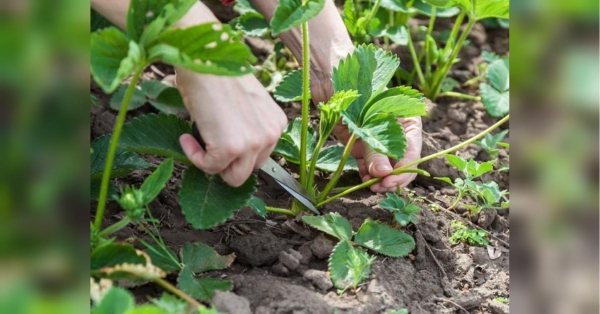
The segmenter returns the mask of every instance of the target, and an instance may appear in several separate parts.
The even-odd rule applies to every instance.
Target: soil
[[[179,206],[177,196],[184,167],[176,164],[175,173],[168,185],[150,206],[153,216],[161,221],[160,232],[167,245],[177,252],[187,242],[202,242],[212,246],[221,254],[236,253],[237,259],[227,270],[210,272],[211,276],[230,279],[234,284],[232,292],[218,294],[211,303],[226,313],[385,313],[389,310],[405,308],[414,313],[508,313],[508,306],[493,300],[497,297],[509,297],[509,250],[505,244],[509,239],[509,210],[487,211],[469,217],[466,209],[460,206],[455,211],[431,210],[430,202],[447,209],[452,202],[457,190],[442,182],[420,176],[403,191],[405,197],[421,200],[417,204],[423,208],[416,223],[405,230],[415,238],[417,248],[406,258],[392,258],[379,256],[372,266],[372,274],[357,290],[337,295],[327,275],[327,258],[335,242],[302,224],[300,218],[290,219],[286,216],[269,214],[265,220],[246,207],[224,224],[205,231],[194,230],[186,221]],[[429,103],[429,116],[424,118],[423,156],[448,148],[484,130],[496,121],[487,115],[481,103],[442,98],[435,103]],[[469,38],[472,43],[460,53],[461,60],[450,75],[461,83],[475,76],[482,48],[504,54],[508,53],[508,31],[503,29],[487,30],[477,24]],[[362,190],[324,206],[323,213],[337,212],[349,219],[355,231],[367,217],[392,224],[390,213],[376,206],[385,196]],[[493,236],[488,247],[475,247],[463,244],[449,245],[448,239],[452,233],[450,222],[455,219],[481,227]],[[110,97],[105,95],[92,82],[91,91],[99,100],[101,106],[93,107],[91,113],[91,139],[111,132],[117,114],[108,107]],[[259,176],[258,196],[271,206],[290,207],[291,197],[269,178]],[[459,174],[442,158],[419,165],[434,177],[445,176],[455,178]],[[142,79],[160,79],[172,82],[173,69],[163,64],[146,70]],[[132,289],[139,302],[147,302],[147,296],[159,296],[163,291],[154,285],[145,285]],[[142,169],[117,180],[118,184],[140,185],[150,172]],[[490,158],[475,144],[459,152],[460,157],[486,161]],[[117,222],[123,214],[118,205],[112,201],[107,207],[104,224]],[[495,171],[482,179],[496,181],[502,189],[508,189],[508,172]],[[131,225],[115,234],[122,241],[132,237],[146,238],[142,231]],[[340,187],[361,183],[358,174],[349,172],[340,179]],[[411,69],[411,61],[403,47],[395,47],[393,51],[401,57],[403,67]],[[289,117],[299,116],[299,104],[281,104]],[[154,111],[150,106],[144,106],[130,113],[129,118]],[[152,156],[142,156],[157,166],[162,159]],[[508,163],[508,151],[502,149],[499,160]],[[327,182],[327,176],[320,176],[316,183],[322,186]],[[227,21],[229,12],[225,11],[219,18]],[[285,165],[293,173],[296,167]]]

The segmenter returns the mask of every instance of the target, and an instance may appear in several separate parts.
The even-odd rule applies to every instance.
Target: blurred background
[[[93,105],[89,95],[89,2],[74,0],[2,0],[0,7],[0,313],[84,313],[89,311],[89,130],[89,110]],[[518,1],[511,1],[510,37],[512,94],[511,103],[511,246],[511,287],[510,304],[512,313],[599,313],[599,213],[598,209],[599,139],[599,4],[592,0],[543,0]]]

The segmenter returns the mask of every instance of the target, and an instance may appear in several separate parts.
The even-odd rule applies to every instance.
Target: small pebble
[[[321,290],[325,291],[328,290],[333,287],[331,280],[326,272],[317,270],[309,269],[304,272],[303,277],[306,280],[310,281]]]

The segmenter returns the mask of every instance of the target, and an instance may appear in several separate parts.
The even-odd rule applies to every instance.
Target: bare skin
[[[268,158],[287,122],[286,116],[253,74],[240,77],[224,77],[199,74],[176,68],[176,81],[192,119],[196,122],[206,144],[206,150],[202,149],[192,136],[187,134],[181,136],[180,143],[186,155],[195,166],[210,174],[219,174],[230,186],[238,186],[244,183],[253,170],[259,168]],[[333,95],[330,73],[335,65],[353,50],[353,45],[333,1],[328,1],[320,14],[309,22],[309,30],[311,57],[311,92],[314,103],[325,102]],[[373,192],[394,192],[398,186],[405,186],[415,178],[416,174],[389,175],[393,169],[419,159],[421,151],[421,118],[412,118],[399,121],[403,126],[407,135],[408,148],[403,159],[397,162],[372,150],[360,140],[355,143],[352,154],[358,163],[360,176],[363,181],[376,177],[385,177],[382,181],[370,187]],[[124,28],[129,1],[117,0],[92,0],[92,7],[119,27]],[[198,1],[176,26],[185,27],[208,22],[217,22],[216,18],[204,4]],[[300,29],[295,28],[279,36],[298,60],[302,60],[302,38]],[[254,6],[270,21],[278,0],[254,0]],[[345,145],[349,137],[347,127],[339,123],[334,130],[334,135]]]

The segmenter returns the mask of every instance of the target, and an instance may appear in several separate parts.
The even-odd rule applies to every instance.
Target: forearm
[[[118,27],[122,29],[126,28],[127,13],[130,1],[116,0],[91,0],[91,7]],[[174,26],[182,27],[211,22],[218,22],[218,20],[210,10],[201,2],[197,2],[180,21],[178,21]]]
[[[353,50],[353,44],[347,32],[346,28],[336,7],[334,1],[327,0],[324,8],[317,16],[309,21],[309,37],[311,57],[311,69],[312,73],[316,78],[329,80],[331,70],[337,65],[340,59],[344,58],[347,54]],[[294,55],[300,63],[302,59],[302,36],[300,26],[293,29],[280,35],[281,39]],[[273,16],[278,0],[252,0],[255,7],[270,21]]]

